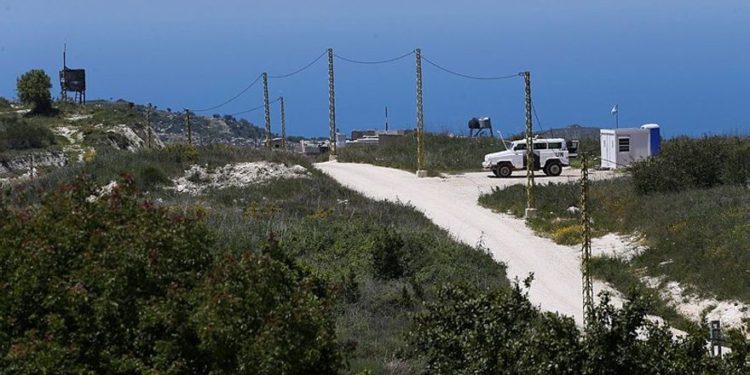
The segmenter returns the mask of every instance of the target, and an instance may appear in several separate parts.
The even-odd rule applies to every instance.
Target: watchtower
[[[80,104],[85,104],[86,100],[86,88],[85,69],[69,69],[66,64],[66,47],[65,45],[63,55],[63,68],[59,73],[61,92],[61,100],[68,100],[68,92],[73,92],[75,97],[72,99]]]

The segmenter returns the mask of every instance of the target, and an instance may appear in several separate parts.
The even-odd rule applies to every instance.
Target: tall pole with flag
[[[617,104],[612,108],[611,113],[614,117],[615,115],[616,123],[616,128],[619,128],[619,105]]]

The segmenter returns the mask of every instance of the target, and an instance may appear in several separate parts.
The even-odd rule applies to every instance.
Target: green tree
[[[135,192],[133,180],[124,178],[111,194],[101,195],[93,185],[84,182],[62,187],[60,191],[45,198],[41,205],[22,208],[0,205],[0,374],[70,374],[93,373],[122,374],[159,373],[172,374],[239,373],[270,374],[335,373],[341,365],[335,338],[333,318],[321,283],[301,270],[273,243],[262,255],[248,250],[236,258],[215,247],[212,233],[205,224],[201,210],[176,210],[145,203]]]
[[[427,373],[438,374],[578,374],[583,360],[581,353],[578,332],[572,319],[549,313],[542,313],[529,302],[526,292],[516,283],[513,288],[482,291],[469,287],[447,286],[438,291],[437,302],[429,303],[425,312],[417,316],[411,339],[417,353],[427,361]]]
[[[705,327],[693,327],[685,338],[675,338],[666,324],[658,324],[646,319],[650,306],[647,300],[638,294],[633,294],[620,309],[613,307],[605,294],[595,309],[591,323],[584,332],[579,331],[571,319],[554,314],[541,312],[529,302],[526,295],[517,284],[513,289],[481,291],[465,287],[447,286],[438,292],[438,301],[427,304],[425,311],[416,317],[414,328],[410,337],[416,353],[426,362],[426,372],[433,374],[581,374],[599,375],[640,374],[644,375],[713,374],[746,374],[749,345],[743,333],[728,332],[734,353],[724,358],[712,357],[707,350]]]
[[[6,109],[11,108],[11,103],[5,98],[0,96],[0,109]]]
[[[17,79],[17,92],[19,100],[23,103],[32,105],[32,113],[48,113],[52,108],[52,103],[50,91],[52,86],[50,77],[41,69],[34,69],[25,73]]]

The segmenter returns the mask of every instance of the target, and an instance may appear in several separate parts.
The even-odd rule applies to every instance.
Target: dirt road
[[[493,188],[525,183],[525,173],[515,172],[513,177],[505,179],[490,177],[492,173],[470,173],[439,178],[427,178],[417,179],[413,173],[365,164],[326,162],[315,166],[344,185],[373,199],[405,202],[412,205],[439,226],[450,232],[457,239],[474,247],[481,240],[496,259],[507,264],[508,277],[523,279],[531,272],[535,275],[529,296],[531,301],[547,311],[554,311],[573,317],[578,324],[582,325],[582,276],[579,265],[579,249],[558,245],[548,239],[539,237],[526,227],[523,221],[509,215],[495,213],[478,205],[477,200],[481,193],[488,192]],[[579,172],[567,169],[558,177],[539,177],[538,183],[573,181],[579,178]],[[612,177],[612,172],[591,172],[592,179]],[[595,294],[607,286],[595,283]]]

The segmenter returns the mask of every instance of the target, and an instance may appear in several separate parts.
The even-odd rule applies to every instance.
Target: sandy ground
[[[705,318],[706,322],[719,319],[724,327],[735,328],[741,328],[745,326],[745,321],[750,321],[750,305],[748,305],[736,300],[718,300],[714,298],[703,297],[687,292],[685,288],[675,281],[668,281],[663,278],[647,277],[640,278],[646,285],[659,291],[661,298],[674,308],[682,315],[694,321],[698,322],[701,320],[702,314],[706,314]]]
[[[183,176],[173,180],[176,191],[194,195],[198,195],[208,188],[221,189],[234,186],[239,187],[251,184],[263,183],[276,178],[308,178],[308,172],[306,168],[298,165],[288,167],[282,164],[262,161],[256,162],[229,164],[210,171],[200,165],[193,165],[185,172]]]
[[[538,237],[527,227],[523,221],[509,215],[494,212],[478,205],[477,200],[481,193],[488,192],[493,188],[525,183],[525,173],[516,171],[511,178],[501,179],[482,172],[431,178],[417,179],[413,173],[365,164],[326,162],[315,166],[344,185],[374,199],[396,201],[410,204],[423,213],[435,223],[448,231],[457,239],[474,247],[481,238],[496,260],[504,262],[507,266],[508,277],[523,279],[530,273],[534,273],[534,280],[529,295],[530,300],[543,309],[574,317],[578,324],[582,325],[582,275],[580,269],[580,249],[556,244],[549,239]],[[580,171],[565,169],[562,175],[557,177],[538,176],[537,183],[564,182],[578,180]],[[612,178],[614,172],[592,171],[590,175],[592,179]],[[595,282],[595,294],[602,290],[612,290],[606,284]]]

